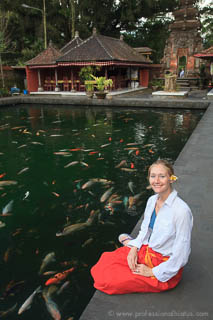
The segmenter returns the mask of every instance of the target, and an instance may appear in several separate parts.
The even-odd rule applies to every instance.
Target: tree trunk
[[[70,1],[71,5],[71,9],[72,23],[72,38],[76,37],[75,36],[75,0],[72,0]]]

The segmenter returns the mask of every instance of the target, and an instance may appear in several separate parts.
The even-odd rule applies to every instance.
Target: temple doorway
[[[187,69],[186,71],[187,65],[187,57],[185,56],[181,56],[180,58],[179,56],[178,63],[178,74],[179,76],[181,71],[183,68],[186,75],[187,71]]]

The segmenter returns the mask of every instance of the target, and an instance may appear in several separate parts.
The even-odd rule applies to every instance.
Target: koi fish
[[[0,228],[2,228],[6,226],[6,224],[1,221],[0,222]]]
[[[47,254],[44,258],[40,267],[39,274],[42,274],[47,265],[52,262],[55,262],[55,253],[53,252],[51,252]]]
[[[12,215],[11,214],[13,205],[14,201],[15,200],[11,200],[3,209],[2,212],[2,216]]]
[[[127,168],[119,168],[123,171],[129,172],[133,172],[137,171],[137,169]]]
[[[88,155],[92,155],[98,153],[100,152],[98,151],[92,151],[88,153],[90,154]]]
[[[52,137],[60,137],[64,135],[59,134],[53,134],[49,136]]]
[[[60,152],[54,152],[53,154],[57,155],[61,155],[65,156],[66,155],[70,155],[70,153],[68,152],[64,152],[60,151],[62,152],[58,151]]]
[[[82,161],[79,162],[84,166],[88,167],[90,166],[86,163]]]
[[[71,166],[75,165],[79,163],[79,161],[73,161],[64,166],[64,168],[67,168]]]
[[[61,315],[58,309],[58,307],[56,303],[51,299],[44,294],[42,294],[45,301],[48,312],[49,312],[54,320],[61,320]]]
[[[19,175],[23,173],[24,172],[28,171],[29,169],[29,167],[25,167],[27,168],[24,168],[17,173],[17,175]]]
[[[26,126],[19,126],[11,128],[11,130],[16,130],[24,128],[26,128]]]
[[[140,144],[141,143],[132,142],[134,143],[128,143],[125,145],[129,146],[132,146]]]
[[[32,142],[31,143],[31,144],[38,145],[43,145],[43,143],[35,141],[34,141]]]
[[[57,192],[53,192],[51,193],[57,197],[60,197],[60,194],[56,193]]]
[[[24,200],[29,196],[30,192],[28,191],[27,191],[24,196],[23,200]]]
[[[131,192],[134,194],[134,185],[132,181],[130,181],[129,183],[128,181],[128,186]]]
[[[124,148],[124,150],[138,150],[138,147],[127,147],[129,148]]]
[[[122,167],[122,166],[127,164],[127,161],[126,160],[122,160],[119,164],[115,166],[115,168],[119,168]]]
[[[67,281],[63,283],[57,292],[57,295],[59,295],[69,286],[70,282],[71,281]]]
[[[154,154],[155,152],[151,149],[149,149],[149,153]]]
[[[95,181],[91,179],[91,180],[88,181],[82,185],[81,189],[83,189],[83,190],[92,186],[95,182]]]
[[[22,281],[16,282],[13,280],[11,280],[6,287],[5,292],[3,294],[4,297],[6,297],[12,293],[13,292],[18,290],[25,283],[25,281]]]
[[[41,285],[37,287],[35,291],[33,291],[33,292],[22,305],[19,309],[18,312],[19,315],[25,311],[26,310],[30,308],[34,298],[36,294],[40,291],[41,287]]]
[[[107,146],[111,145],[111,143],[106,143],[108,144],[104,144],[99,147],[103,148]]]
[[[154,144],[147,144],[143,146],[143,148],[150,147],[154,146]]]
[[[85,229],[91,226],[95,222],[96,218],[100,211],[101,210],[92,210],[89,216],[89,218],[85,221],[87,222],[78,223],[67,226],[60,232],[56,233],[57,238],[58,237],[62,236],[66,236]]]
[[[67,277],[69,273],[70,273],[74,271],[74,267],[71,268],[60,273],[58,273],[53,277],[49,279],[45,282],[45,286],[48,286],[52,284],[56,284],[59,283]]]
[[[0,181],[0,188],[2,186],[6,186],[15,185],[19,182],[11,180],[6,180],[4,181]]]
[[[69,151],[81,151],[83,149],[81,148],[76,148],[72,149],[69,149]]]
[[[57,271],[48,271],[46,272],[43,273],[44,276],[56,274]]]
[[[109,197],[111,195],[114,188],[112,187],[109,189],[101,196],[100,201],[101,202],[105,202]]]
[[[2,173],[1,175],[0,173],[0,178],[3,178],[6,174],[7,173]]]

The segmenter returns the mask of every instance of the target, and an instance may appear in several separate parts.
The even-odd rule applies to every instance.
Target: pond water
[[[103,251],[116,249],[119,245],[117,238],[119,233],[131,231],[142,214],[147,198],[152,194],[147,188],[147,167],[158,158],[165,158],[173,163],[177,157],[202,115],[203,111],[175,110],[87,108],[75,108],[60,106],[20,106],[0,109],[0,118],[0,261],[1,280],[0,285],[0,317],[11,319],[59,319],[59,311],[62,319],[79,319],[80,315],[94,292],[92,280],[89,271],[98,259]],[[70,271],[57,283],[48,286],[44,285],[48,279],[66,270]],[[39,286],[38,293],[34,295],[30,309],[18,312],[25,301]],[[135,203],[131,204],[134,196]]]

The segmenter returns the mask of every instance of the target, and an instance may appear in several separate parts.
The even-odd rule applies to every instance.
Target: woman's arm
[[[183,267],[188,261],[191,249],[191,232],[193,223],[193,219],[191,211],[188,206],[183,209],[185,210],[177,210],[175,214],[174,225],[175,231],[176,233],[173,245],[171,250],[172,252],[168,260],[153,268],[152,267],[152,271],[155,277],[160,281],[165,282],[167,281],[177,274],[181,267]]]

